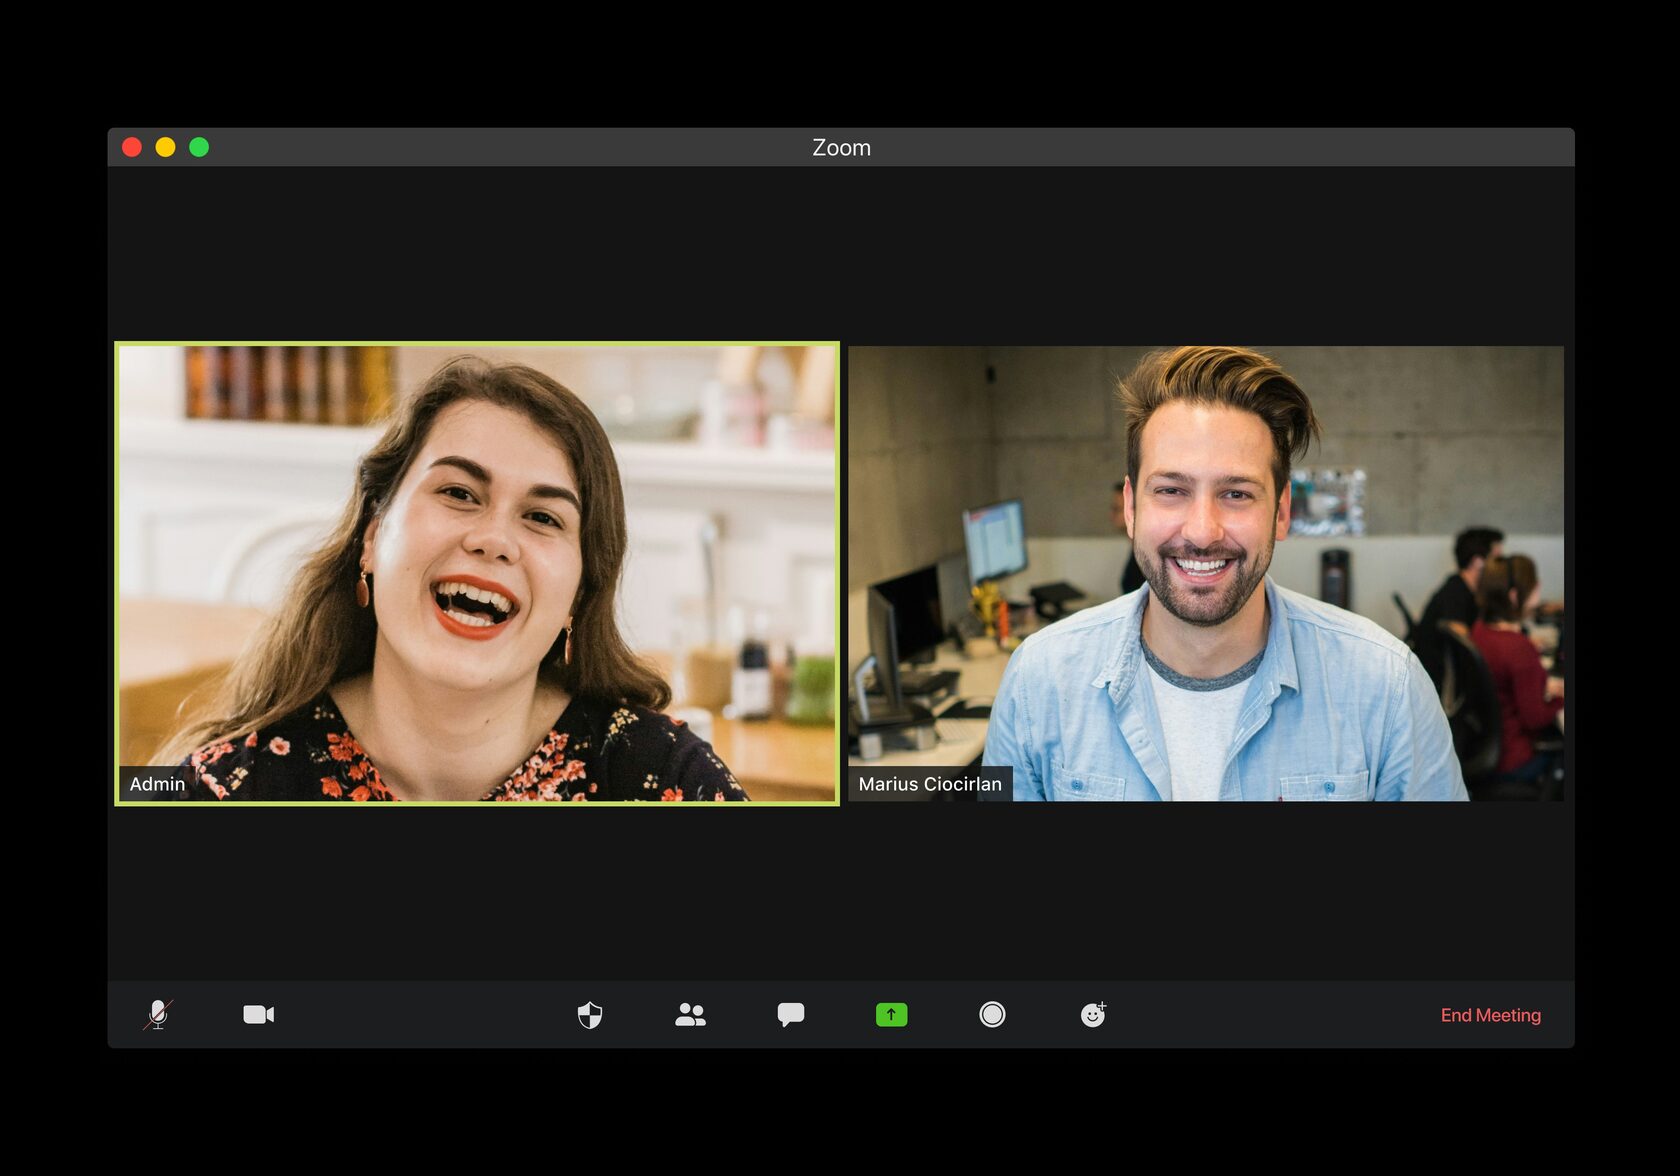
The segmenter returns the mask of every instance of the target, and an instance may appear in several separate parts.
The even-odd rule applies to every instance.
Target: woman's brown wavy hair
[[[582,576],[573,610],[572,663],[563,661],[564,635],[559,636],[539,669],[540,676],[576,697],[629,702],[661,709],[670,702],[670,688],[656,670],[629,650],[616,628],[615,597],[627,545],[623,496],[613,449],[597,419],[579,397],[549,377],[524,365],[492,365],[474,356],[451,359],[399,408],[384,435],[359,463],[354,494],[331,533],[294,576],[278,608],[206,702],[182,704],[191,714],[158,754],[159,763],[175,762],[207,743],[244,736],[296,710],[334,683],[371,669],[377,631],[374,610],[354,604],[363,537],[369,522],[385,512],[441,411],[460,401],[482,401],[522,413],[554,440],[570,459],[581,503]]]

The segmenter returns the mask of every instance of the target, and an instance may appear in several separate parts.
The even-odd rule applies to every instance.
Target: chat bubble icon
[[[783,1002],[778,1005],[777,1012],[777,1018],[784,1029],[791,1023],[802,1023],[805,1019],[805,1006],[798,1002]]]

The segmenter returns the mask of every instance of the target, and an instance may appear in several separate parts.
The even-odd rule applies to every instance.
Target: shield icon
[[[591,1030],[597,1027],[601,1023],[603,1012],[601,1006],[588,1002],[578,1007],[577,1012],[579,1023],[583,1028]]]

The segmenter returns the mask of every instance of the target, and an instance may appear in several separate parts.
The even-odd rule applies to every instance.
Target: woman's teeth
[[[462,624],[475,627],[491,627],[496,623],[483,616],[465,613],[456,609],[450,609],[446,611],[446,615]]]
[[[448,596],[459,595],[475,600],[491,604],[502,614],[510,614],[513,608],[512,604],[507,598],[496,592],[456,582],[447,582],[439,584],[434,590],[436,593]]]

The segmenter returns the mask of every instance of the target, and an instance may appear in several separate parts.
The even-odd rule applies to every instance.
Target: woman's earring
[[[359,607],[365,608],[369,606],[371,598],[367,570],[364,566],[357,582],[355,592],[356,602]]]
[[[573,643],[573,620],[569,616],[564,636],[563,663],[568,666],[572,663]]]

